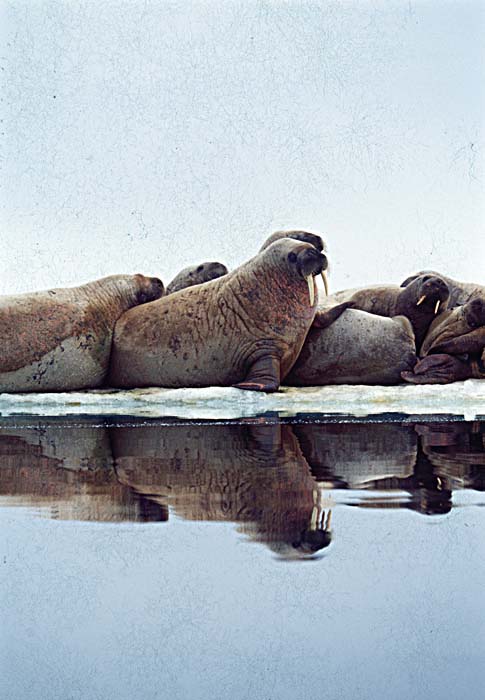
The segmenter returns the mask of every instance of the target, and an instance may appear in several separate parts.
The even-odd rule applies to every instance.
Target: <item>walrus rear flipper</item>
[[[280,385],[280,361],[278,357],[271,355],[264,355],[255,361],[251,366],[245,380],[234,385],[238,389],[268,392],[273,392],[277,391]]]
[[[352,301],[344,302],[324,311],[318,311],[311,326],[322,329],[326,328],[339,318],[342,313],[347,309],[355,307],[355,302]]]

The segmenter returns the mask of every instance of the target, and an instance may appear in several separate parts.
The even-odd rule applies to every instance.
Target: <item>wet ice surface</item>
[[[0,415],[32,414],[49,416],[60,415],[129,415],[143,417],[161,417],[172,416],[190,419],[230,419],[255,415],[270,412],[277,412],[283,416],[293,416],[297,413],[347,414],[361,416],[391,412],[419,415],[445,414],[462,416],[469,420],[485,415],[485,380],[468,380],[447,385],[352,386],[348,385],[301,388],[282,387],[279,392],[272,394],[239,390],[234,388],[214,387],[195,389],[172,389],[150,388],[127,391],[107,390],[61,393],[27,394],[0,394]]]
[[[1,697],[26,700],[77,700],[163,698],[208,700],[305,699],[316,694],[333,699],[482,698],[484,680],[485,620],[483,600],[485,577],[485,423],[403,420],[371,422],[319,418],[319,422],[246,420],[227,423],[141,421],[137,424],[98,417],[89,418],[7,418],[0,421],[0,477],[2,646]]]

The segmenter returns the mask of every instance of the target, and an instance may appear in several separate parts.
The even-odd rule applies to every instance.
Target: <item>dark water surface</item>
[[[2,610],[0,691],[3,697],[22,700],[197,699],[305,699],[315,694],[329,699],[483,698],[485,637],[485,422],[414,422],[409,419],[370,422],[312,417],[312,422],[257,419],[223,424],[62,419],[13,418],[0,420],[0,601]]]

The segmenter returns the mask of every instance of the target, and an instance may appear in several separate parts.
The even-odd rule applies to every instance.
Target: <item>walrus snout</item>
[[[328,260],[325,254],[319,252],[314,248],[306,248],[297,253],[297,268],[300,275],[305,279],[310,275],[318,275],[328,268]]]

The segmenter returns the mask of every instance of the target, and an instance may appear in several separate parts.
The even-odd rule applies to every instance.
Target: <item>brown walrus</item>
[[[449,311],[446,311],[432,323],[422,345],[421,352],[422,359],[415,366],[413,372],[406,371],[402,373],[403,379],[414,384],[437,383],[443,384],[470,378],[485,378],[485,299],[483,295],[473,297],[470,301]]]
[[[446,282],[438,276],[428,275],[418,276],[404,288],[395,285],[370,287],[359,289],[342,290],[326,298],[321,305],[323,310],[335,304],[347,301],[353,301],[353,308],[386,317],[405,316],[411,323],[415,336],[416,348],[419,349],[429,327],[436,315],[446,308],[449,292]]]
[[[424,275],[430,275],[437,276],[444,280],[448,286],[450,295],[447,305],[448,310],[464,304],[476,297],[485,295],[485,286],[474,283],[463,283],[441,274],[433,271],[422,271],[409,277],[401,283],[400,287],[406,287],[417,278]]]
[[[402,382],[401,372],[412,369],[417,361],[414,334],[409,320],[403,316],[388,318],[349,308],[329,327],[323,330],[314,323],[308,334],[298,358],[284,383],[293,386],[316,386],[330,384],[368,384],[392,385]]]
[[[113,330],[117,319],[131,307],[157,299],[163,294],[163,284],[159,279],[136,275],[114,275],[75,288],[63,288],[11,296],[0,297],[0,392],[66,391],[99,387],[103,384],[108,370]]]
[[[204,284],[187,288],[144,307],[129,310],[116,324],[110,368],[110,384],[123,388],[149,386],[182,387],[226,386],[234,385],[240,388],[261,391],[276,391],[296,359],[316,313],[316,301],[314,275],[321,273],[327,258],[310,244],[283,238],[228,275]]]
[[[167,287],[166,294],[170,294],[185,288],[207,282],[227,274],[228,270],[226,266],[218,262],[206,262],[196,265],[187,267],[180,271]]]

